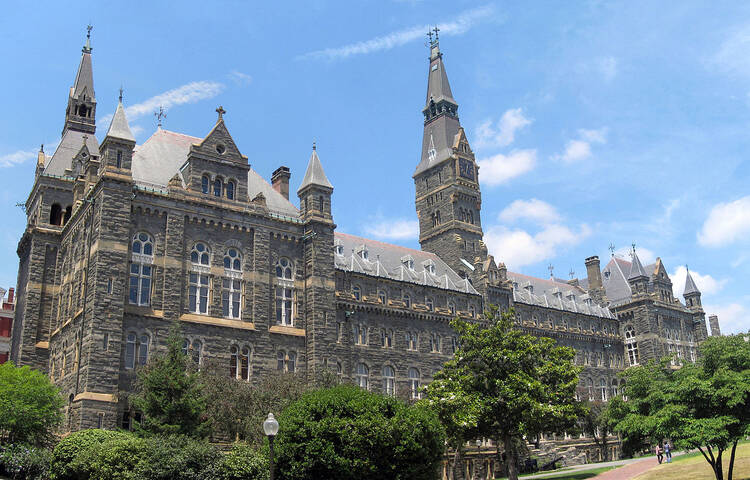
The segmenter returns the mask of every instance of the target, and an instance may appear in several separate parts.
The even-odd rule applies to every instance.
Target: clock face
[[[472,161],[461,158],[459,160],[459,176],[469,179],[474,180],[475,177],[474,172],[474,166]]]

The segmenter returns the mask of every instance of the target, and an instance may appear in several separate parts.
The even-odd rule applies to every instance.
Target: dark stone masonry
[[[207,359],[225,364],[227,374],[248,381],[280,371],[295,371],[312,378],[324,368],[367,389],[414,397],[455,350],[455,336],[448,323],[453,316],[478,320],[489,304],[515,309],[518,328],[535,335],[549,336],[577,351],[576,362],[583,367],[579,397],[605,401],[620,390],[616,374],[628,366],[672,353],[685,360],[694,360],[697,346],[707,335],[700,293],[688,275],[684,304],[672,296],[672,284],[661,261],[643,267],[634,251],[630,262],[614,255],[602,270],[597,256],[585,259],[587,278],[568,280],[536,278],[508,271],[489,254],[483,241],[479,168],[460,122],[437,41],[431,44],[422,154],[414,175],[421,251],[337,232],[330,204],[333,190],[314,147],[295,201],[290,201],[289,168],[279,167],[270,184],[255,172],[230,135],[220,107],[215,125],[203,139],[159,129],[142,145],[136,145],[121,100],[101,144],[94,135],[96,105],[90,44],[85,45],[74,85],[70,91],[61,142],[51,157],[40,150],[34,185],[26,203],[28,223],[17,249],[20,261],[11,360],[45,371],[66,395],[66,429],[129,427],[132,413],[124,395],[132,389],[135,369],[164,346],[170,324],[178,320],[186,337],[185,351],[200,363]],[[557,439],[568,445],[579,439]],[[711,328],[718,333],[718,319]]]

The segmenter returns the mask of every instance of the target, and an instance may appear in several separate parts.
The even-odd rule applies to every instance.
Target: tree
[[[209,423],[205,417],[206,399],[198,372],[193,369],[189,360],[182,350],[183,338],[177,325],[173,325],[167,340],[167,354],[156,354],[149,364],[139,371],[135,394],[132,398],[132,406],[144,415],[139,428],[153,434],[181,434],[199,438],[205,437],[209,431]]]
[[[61,409],[64,405],[64,401],[57,387],[53,385],[45,375],[26,366],[17,368],[11,361],[0,365],[0,443],[25,443],[40,445],[47,443],[50,439],[54,428],[58,426],[62,421]]]
[[[386,478],[396,480],[434,480],[437,475],[445,438],[443,429],[433,412],[420,406],[410,406],[395,398],[367,391],[352,385],[339,386],[309,392],[281,413],[279,420],[280,426],[276,442],[280,477],[289,480],[320,478],[335,480],[380,480]]]
[[[638,367],[631,367],[623,373],[626,379],[625,392],[627,400],[609,414],[616,420],[615,429],[624,435],[645,436],[655,443],[663,439],[671,440],[676,448],[698,449],[712,468],[716,479],[723,480],[722,456],[731,447],[727,479],[732,479],[736,448],[738,441],[750,434],[750,344],[743,335],[708,338],[699,348],[699,361],[695,364],[687,364],[676,370],[669,365],[669,359]]]
[[[449,360],[427,388],[427,398],[434,404],[452,405],[457,410],[449,415],[449,429],[458,439],[469,434],[492,439],[504,446],[509,480],[518,479],[518,445],[524,437],[532,437],[544,432],[560,432],[573,427],[582,410],[581,404],[574,399],[580,368],[573,365],[574,352],[571,348],[557,346],[552,339],[524,334],[513,327],[514,311],[498,314],[494,307],[484,315],[486,321],[481,324],[454,319],[451,324],[459,336],[459,346],[453,358]]]
[[[578,421],[578,425],[582,432],[592,437],[595,443],[599,448],[602,455],[602,461],[608,461],[607,436],[610,426],[606,403],[599,401],[589,401],[584,404],[584,411]]]

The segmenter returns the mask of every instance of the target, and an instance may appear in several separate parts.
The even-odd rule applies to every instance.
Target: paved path
[[[653,457],[643,459],[639,459],[636,461],[618,468],[605,472],[594,477],[595,480],[629,480],[657,466],[658,464],[657,460]]]
[[[628,480],[658,465],[655,455],[644,458],[627,459],[605,462],[577,465],[567,468],[532,475],[524,476],[523,479],[537,479],[542,480],[551,476],[555,476],[564,473],[573,473],[596,469],[609,466],[619,467],[592,478],[599,480]],[[683,452],[674,452],[673,457],[683,454]],[[621,477],[618,473],[624,472]]]

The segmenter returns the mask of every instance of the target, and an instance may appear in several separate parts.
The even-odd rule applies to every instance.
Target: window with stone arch
[[[357,385],[361,388],[366,389],[364,390],[369,390],[369,368],[366,364],[362,363],[358,363],[356,369],[356,377]]]
[[[213,183],[213,195],[217,197],[221,197],[222,196],[223,188],[223,182],[221,177],[216,177]]]
[[[276,305],[276,323],[283,326],[293,326],[294,320],[294,279],[293,264],[287,257],[282,257],[277,262],[275,266],[276,278],[276,287],[275,291]]]
[[[391,365],[387,365],[383,367],[383,371],[382,375],[383,379],[383,390],[386,395],[395,396],[395,370]]]
[[[637,342],[635,336],[635,332],[632,326],[628,325],[625,329],[625,343],[629,361],[630,366],[639,365],[639,355]]]
[[[605,379],[601,379],[600,382],[600,400],[604,402],[608,400],[608,392],[607,383]]]
[[[201,178],[201,190],[203,194],[208,194],[210,189],[210,180],[208,176],[204,174]]]
[[[229,247],[226,251],[223,259],[224,267],[224,278],[222,278],[222,313],[225,318],[239,319],[241,315],[242,281],[242,260],[241,255],[238,249],[234,247]]]
[[[153,267],[154,257],[153,253],[154,249],[154,242],[152,237],[148,234],[144,232],[139,232],[134,235],[131,245],[131,260],[129,280],[129,303],[136,305],[145,306],[150,305]]]
[[[204,315],[208,313],[209,277],[210,269],[210,249],[203,242],[197,242],[191,250],[190,258],[191,260],[191,267],[189,275],[189,308],[190,312]]]
[[[410,393],[410,397],[413,399],[418,399],[421,397],[420,386],[420,377],[419,370],[413,367],[408,369],[408,378]]]
[[[235,345],[230,347],[230,377],[246,381],[249,381],[251,376],[251,357],[252,351],[250,347],[246,345],[241,348]]]
[[[232,200],[234,200],[235,192],[235,182],[230,180],[226,184],[226,195],[227,199]]]
[[[356,285],[352,286],[352,293],[356,301],[357,300],[361,300],[361,288],[359,285]]]
[[[432,299],[428,297],[426,298],[425,299],[425,304],[429,312],[434,310],[434,303]]]

